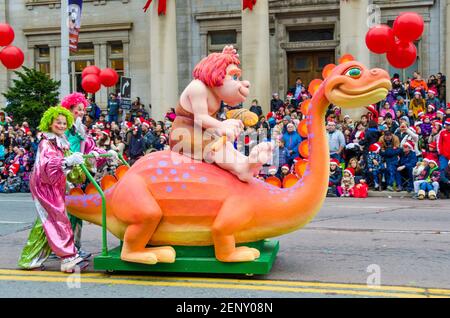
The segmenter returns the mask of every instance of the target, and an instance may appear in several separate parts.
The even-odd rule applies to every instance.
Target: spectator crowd
[[[426,82],[416,71],[410,79],[403,83],[397,73],[392,78],[392,89],[383,101],[366,107],[367,111],[355,121],[348,115],[343,115],[339,105],[330,105],[326,113],[325,119],[330,152],[330,163],[329,196],[362,196],[369,188],[378,191],[412,191],[417,199],[444,197],[450,197],[450,104],[446,104],[445,77],[442,73],[430,76]],[[120,153],[132,164],[147,153],[168,149],[168,141],[173,120],[177,117],[173,108],[168,111],[164,119],[157,121],[151,118],[138,97],[132,104],[131,109],[123,109],[120,97],[111,93],[106,111],[102,111],[92,100],[86,111],[84,122],[99,147]],[[299,77],[294,86],[287,91],[284,99],[274,92],[269,111],[266,115],[256,99],[252,101],[250,110],[259,116],[259,121],[255,126],[246,128],[235,146],[248,156],[252,147],[261,141],[270,140],[276,144],[275,159],[261,170],[259,178],[277,177],[281,183],[286,176],[297,173],[296,165],[302,158],[299,147],[303,139],[298,132],[300,122],[304,117],[301,105],[312,97]],[[0,192],[29,192],[28,182],[41,134],[26,122],[16,123],[12,115],[0,110]],[[236,107],[223,104],[217,116],[218,120],[225,120],[227,111]]]

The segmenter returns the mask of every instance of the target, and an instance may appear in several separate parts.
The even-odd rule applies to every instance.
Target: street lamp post
[[[60,99],[69,94],[70,92],[69,64],[69,35],[67,19],[68,17],[68,0],[61,0],[61,66],[60,64],[61,69],[60,78],[61,82],[60,91]]]

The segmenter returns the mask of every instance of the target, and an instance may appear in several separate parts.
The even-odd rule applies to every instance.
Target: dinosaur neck
[[[271,188],[269,191],[267,206],[271,211],[277,211],[273,219],[267,219],[266,214],[267,211],[261,211],[261,220],[265,219],[268,221],[261,221],[259,228],[270,236],[276,236],[290,232],[300,228],[309,222],[320,209],[326,196],[329,174],[329,148],[325,128],[324,118],[329,102],[325,97],[322,87],[314,94],[308,115],[306,118],[308,130],[309,160],[307,168],[303,177],[299,180],[295,186],[285,189],[277,189]],[[267,227],[271,228],[266,232]]]

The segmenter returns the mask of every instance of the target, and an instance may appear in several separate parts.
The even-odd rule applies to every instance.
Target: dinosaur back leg
[[[162,247],[146,248],[147,245],[159,224],[162,217],[162,212],[156,201],[148,190],[144,180],[140,176],[130,175],[125,182],[119,182],[115,191],[111,208],[115,216],[121,221],[127,225],[124,236],[124,242],[121,254],[121,259],[126,261],[149,264],[154,264],[158,262],[164,262],[171,263],[175,261],[175,250],[171,247]]]
[[[242,203],[242,200],[232,198],[228,198],[222,206],[212,226],[212,233],[215,249],[216,258],[220,261],[225,262],[234,262],[253,261],[261,255],[257,249],[241,246],[243,247],[236,247],[235,238],[235,233],[242,229],[252,220],[253,216],[251,208]]]

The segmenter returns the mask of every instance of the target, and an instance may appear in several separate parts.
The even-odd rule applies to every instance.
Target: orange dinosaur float
[[[170,246],[203,246],[214,245],[216,258],[223,262],[235,262],[252,261],[258,258],[261,253],[256,249],[243,246],[236,247],[236,243],[247,243],[288,233],[299,229],[312,220],[321,207],[326,195],[329,169],[329,151],[325,130],[324,115],[330,103],[349,108],[362,107],[384,99],[391,87],[389,74],[381,69],[368,69],[357,61],[346,61],[326,72],[324,80],[316,89],[306,117],[309,145],[309,155],[307,167],[300,180],[292,187],[281,189],[256,179],[244,183],[231,173],[215,165],[199,161],[184,162],[182,155],[168,151],[152,153],[140,159],[126,172],[124,166],[116,172],[117,179],[110,175],[102,181],[107,203],[107,226],[109,231],[124,242],[120,259],[127,261],[148,264],[175,262],[175,250]],[[98,192],[87,190],[85,194],[79,189],[66,196],[66,207],[71,214],[90,222],[101,225],[101,200]]]

